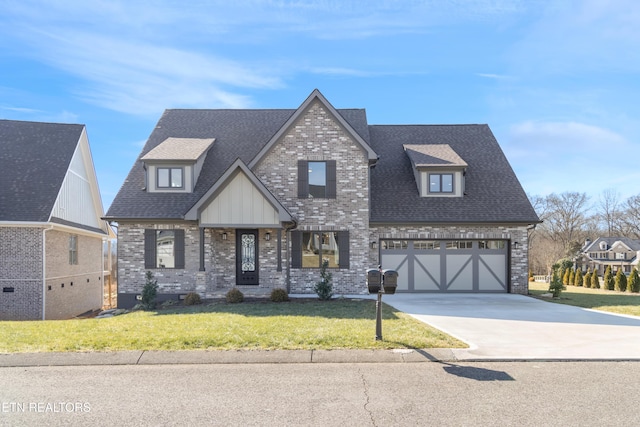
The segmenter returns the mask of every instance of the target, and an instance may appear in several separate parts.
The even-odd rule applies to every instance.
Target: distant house
[[[109,225],[102,219],[103,210],[85,126],[76,124],[63,124],[0,120],[0,169],[2,173],[0,194],[0,320],[66,319],[88,311],[101,308],[103,296],[103,241],[112,236]]]
[[[118,223],[118,305],[125,308],[135,304],[145,281],[145,271],[152,271],[159,284],[159,300],[179,298],[192,291],[206,298],[220,295],[235,286],[250,294],[263,294],[278,286],[294,293],[312,293],[323,261],[328,261],[336,294],[366,294],[365,270],[379,265],[398,271],[398,292],[528,292],[527,243],[528,227],[540,221],[488,125],[369,125],[364,109],[335,109],[317,89],[296,109],[220,110],[165,110],[105,217]]]
[[[630,273],[633,267],[638,267],[640,256],[640,240],[636,240],[624,237],[600,237],[593,241],[587,240],[580,253],[576,261],[576,266],[584,271],[597,269],[601,278],[607,267],[610,267],[614,275],[620,268],[626,274]]]

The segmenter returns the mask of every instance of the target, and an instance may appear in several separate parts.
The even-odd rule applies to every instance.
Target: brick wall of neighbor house
[[[491,238],[509,240],[519,243],[517,249],[512,248],[510,264],[511,293],[528,295],[528,234],[526,226],[498,226],[494,227],[484,226],[471,226],[459,225],[457,226],[444,226],[440,227],[426,226],[415,227],[407,226],[390,226],[370,227],[370,241],[377,241],[381,238],[430,239],[450,238],[455,239],[487,239]],[[368,252],[370,265],[375,266],[379,263],[379,250],[369,248]]]
[[[33,227],[0,227],[0,320],[36,320],[42,318],[42,229]],[[9,291],[12,287],[14,292],[4,292]]]
[[[199,229],[196,223],[183,223],[163,224],[119,222],[118,235],[118,252],[119,256],[118,271],[118,293],[127,295],[119,299],[119,305],[124,306],[142,291],[146,278],[144,251],[144,229],[181,229],[185,231],[185,269],[167,269],[163,268],[151,269],[158,284],[158,300],[174,299],[189,292],[196,292],[203,298],[220,297],[236,285],[235,236],[235,229],[205,229],[205,272],[200,272]],[[273,288],[286,286],[285,281],[286,264],[283,260],[283,271],[277,272],[277,229],[260,229],[259,234],[259,261],[260,287],[251,286],[243,287],[243,292],[254,294],[268,294]],[[267,242],[264,237],[266,232],[271,232],[271,239]],[[223,232],[227,234],[227,241],[221,238]],[[283,258],[285,245],[283,240]]]
[[[254,173],[298,221],[298,230],[348,230],[350,246],[350,269],[332,269],[334,290],[336,294],[357,292],[368,265],[366,249],[368,240],[369,200],[368,159],[364,151],[321,105],[317,100],[311,104],[308,109],[281,139],[273,146],[271,151],[254,167]],[[297,199],[298,175],[298,160],[320,161],[325,160],[336,160],[337,199]],[[319,269],[291,269],[291,293],[314,293],[313,287],[320,278]]]
[[[71,265],[69,261],[69,238],[72,233],[54,230],[46,233],[46,252],[45,319],[67,319],[88,311],[100,309],[102,305],[102,265],[103,261],[102,252],[102,239],[83,235],[77,235],[77,264]]]

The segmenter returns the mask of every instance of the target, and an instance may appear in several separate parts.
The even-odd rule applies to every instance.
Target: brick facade
[[[49,320],[66,319],[90,311],[102,308],[103,286],[102,288],[103,271],[102,239],[77,234],[77,264],[69,264],[69,239],[72,233],[54,230],[46,233],[46,258],[45,269],[46,273],[45,294],[45,318]]]
[[[42,229],[35,227],[0,227],[0,288],[0,320],[33,320],[42,318],[42,293],[43,289],[42,282],[43,275],[42,252]]]

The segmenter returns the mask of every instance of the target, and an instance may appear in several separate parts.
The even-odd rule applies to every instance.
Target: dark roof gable
[[[2,173],[2,182],[0,186],[0,221],[21,221],[44,222],[48,221],[72,158],[85,125],[31,122],[8,120],[0,120],[0,169]]]

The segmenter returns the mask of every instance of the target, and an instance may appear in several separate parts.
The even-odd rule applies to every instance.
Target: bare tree
[[[607,189],[602,192],[597,207],[597,216],[606,231],[606,236],[609,237],[615,236],[619,232],[618,227],[620,219],[620,197],[618,192],[613,189]]]
[[[576,247],[580,249],[582,240],[586,237],[585,228],[589,220],[587,213],[589,208],[588,203],[589,199],[586,193],[570,192],[566,192],[559,195],[554,193],[546,197],[546,217],[541,228],[545,231],[546,237],[559,244],[564,251],[566,256],[571,256],[575,254]]]
[[[640,193],[639,195],[633,196],[627,199],[623,204],[619,223],[620,233],[623,236],[640,239]]]

